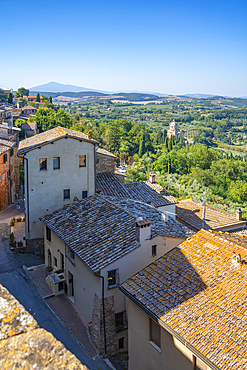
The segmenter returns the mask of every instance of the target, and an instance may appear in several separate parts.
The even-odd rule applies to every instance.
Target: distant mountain
[[[75,92],[90,91],[94,91],[98,92],[105,93],[104,91],[96,90],[83,87],[76,86],[67,84],[62,84],[55,82],[50,82],[48,83],[30,88],[29,89],[30,91],[47,92],[55,92],[53,93],[62,92]]]
[[[217,95],[207,94],[193,93],[195,94],[185,94],[182,96],[188,97],[202,99],[211,98],[216,96]]]

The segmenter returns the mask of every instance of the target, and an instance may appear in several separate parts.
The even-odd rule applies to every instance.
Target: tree
[[[23,87],[22,87],[18,89],[16,93],[16,96],[19,97],[28,96],[29,94],[29,90]]]
[[[110,151],[114,153],[119,151],[120,143],[120,129],[119,127],[118,122],[114,121],[109,127],[107,131],[107,149]]]
[[[145,135],[143,131],[142,132],[139,143],[139,157],[142,157],[145,152]]]
[[[229,198],[233,200],[234,201],[241,203],[246,201],[247,199],[247,186],[246,182],[239,180],[235,181],[231,181],[230,185],[228,189],[229,193]]]
[[[40,102],[40,95],[41,94],[37,93],[36,98],[36,102]]]
[[[52,97],[50,95],[49,100],[49,101],[52,105]]]
[[[13,104],[13,94],[10,92],[9,91],[8,98],[8,102],[9,104]]]

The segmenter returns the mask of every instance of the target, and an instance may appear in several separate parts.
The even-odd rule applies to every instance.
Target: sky
[[[198,1],[190,0],[141,0],[93,0],[89,1],[79,0],[44,0],[40,1],[22,0],[0,0],[1,28],[0,87],[17,89],[22,86],[29,88],[52,81],[106,91],[145,91],[179,95],[191,93],[201,93],[228,96],[247,96],[247,0],[217,0]]]

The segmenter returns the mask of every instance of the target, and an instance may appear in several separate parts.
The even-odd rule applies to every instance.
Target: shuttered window
[[[150,318],[150,323],[149,321],[150,327],[150,341],[151,341],[160,348],[161,346],[161,339],[160,341],[161,334],[161,330],[160,325],[151,319]]]

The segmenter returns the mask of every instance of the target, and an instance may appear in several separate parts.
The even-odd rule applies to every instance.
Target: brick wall
[[[107,356],[114,355],[117,351],[117,342],[115,324],[114,296],[111,296],[104,299],[105,307],[105,315],[106,337],[106,344]],[[99,351],[101,355],[105,355],[104,333],[103,316],[102,303],[102,299],[95,294],[94,305],[92,319],[91,333],[92,339]]]
[[[0,211],[4,209],[9,205],[11,200],[10,197],[10,181],[8,178],[8,172],[10,168],[10,152],[8,149],[8,151],[1,155],[0,158],[0,174],[1,178],[0,185]],[[7,152],[7,162],[4,163],[4,154],[6,154]]]
[[[18,194],[18,198],[19,196],[19,191],[20,183],[19,185],[20,179],[20,173],[19,169],[20,167],[19,163],[19,159],[17,156],[17,146],[13,148],[13,154],[14,155],[10,156],[10,179],[11,197],[11,201],[13,202],[15,198],[15,193]]]
[[[109,171],[114,173],[116,166],[116,158],[111,156],[106,155],[99,153],[96,152],[96,172],[107,172]]]

